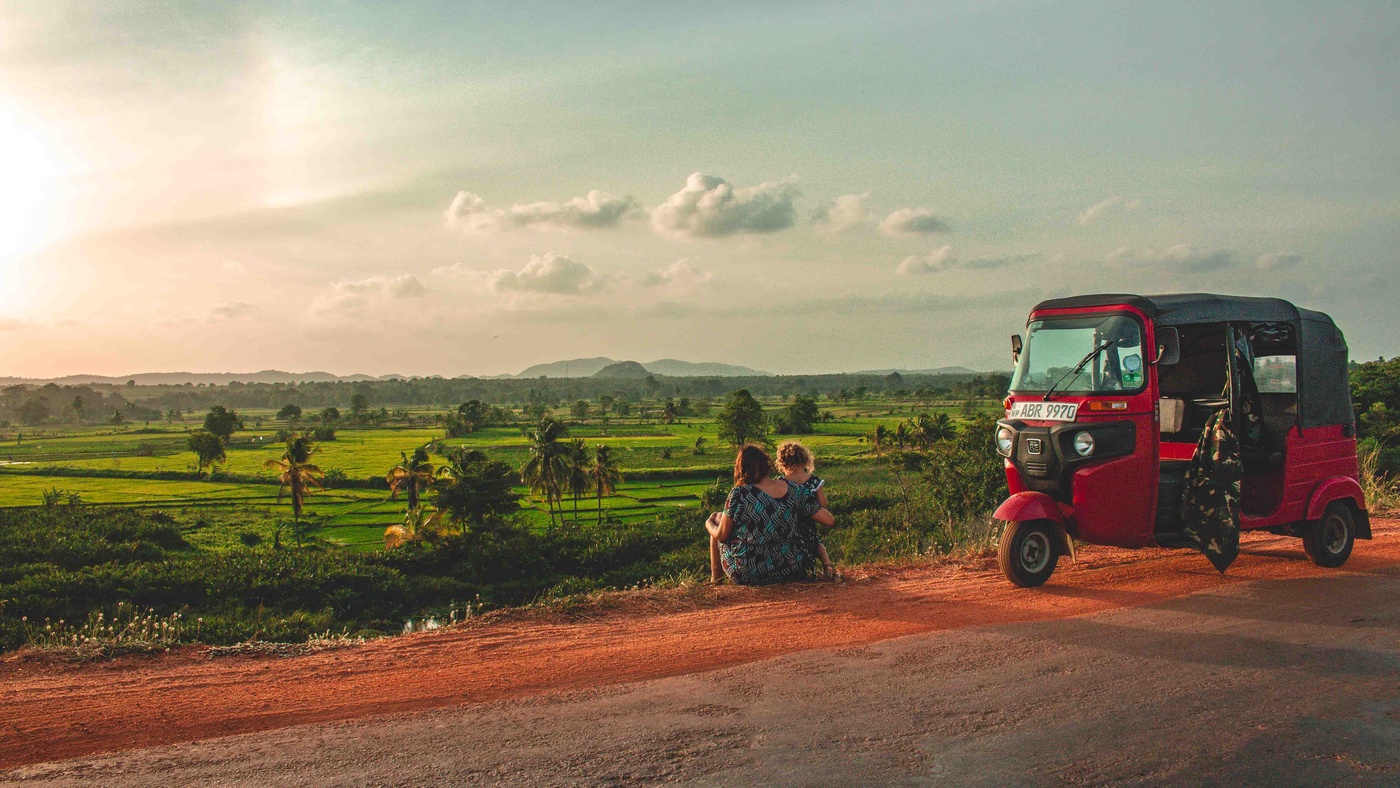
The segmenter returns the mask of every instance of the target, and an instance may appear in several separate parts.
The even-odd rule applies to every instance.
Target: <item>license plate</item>
[[[1030,401],[1013,403],[1009,417],[1016,419],[1067,422],[1073,422],[1077,416],[1078,403]]]

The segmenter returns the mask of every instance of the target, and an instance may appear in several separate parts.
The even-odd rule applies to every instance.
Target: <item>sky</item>
[[[0,376],[263,370],[452,376],[513,373],[535,363],[585,356],[729,362],[781,374],[963,365],[986,371],[1009,366],[1009,339],[1039,299],[1082,293],[1206,291],[1279,296],[1334,315],[1358,360],[1400,353],[1400,5],[1377,3],[946,2],[936,3],[250,3],[0,2]]]

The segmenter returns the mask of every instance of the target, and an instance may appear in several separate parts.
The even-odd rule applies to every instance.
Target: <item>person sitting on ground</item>
[[[813,473],[815,465],[811,450],[794,440],[779,444],[777,451],[777,464],[785,479],[815,496],[822,509],[829,509],[823,479]],[[812,519],[804,517],[797,524],[795,538],[802,550],[820,561],[826,578],[836,579],[837,573],[817,530],[817,525]]]
[[[769,584],[804,578],[811,567],[815,557],[804,551],[794,537],[799,519],[808,518],[827,526],[834,525],[835,519],[810,492],[784,479],[773,479],[773,462],[760,446],[744,445],[736,457],[734,471],[735,486],[727,498],[724,511],[711,514],[705,525],[710,537],[711,581],[718,584],[726,574],[732,583],[748,585]]]

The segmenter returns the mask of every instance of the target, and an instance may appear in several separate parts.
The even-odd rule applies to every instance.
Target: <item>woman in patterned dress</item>
[[[757,445],[745,445],[736,456],[734,475],[735,485],[728,496],[724,512],[713,513],[705,524],[710,535],[711,582],[719,583],[725,575],[736,584],[755,585],[781,582],[804,577],[816,558],[804,550],[797,537],[799,519],[805,517],[827,526],[834,525],[834,518],[809,491],[785,480],[773,478],[773,464],[765,451]]]

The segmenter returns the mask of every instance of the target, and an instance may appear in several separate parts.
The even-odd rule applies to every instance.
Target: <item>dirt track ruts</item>
[[[639,596],[586,621],[515,620],[382,640],[364,646],[289,658],[207,658],[193,648],[157,658],[127,658],[102,664],[70,665],[11,658],[0,664],[0,768],[297,725],[482,702],[701,672],[802,650],[850,647],[910,634],[974,626],[1057,619],[1146,604],[1248,581],[1314,577],[1331,573],[1304,560],[1298,539],[1246,534],[1240,560],[1222,577],[1198,554],[1179,551],[1084,548],[1075,566],[1065,562],[1047,587],[1030,591],[1009,587],[987,560],[971,566],[927,565],[884,570],[842,585],[813,584],[761,589],[725,588],[702,592],[706,606],[684,611],[661,610]],[[1376,520],[1374,541],[1360,543],[1344,571],[1364,571],[1400,563],[1400,522]]]

